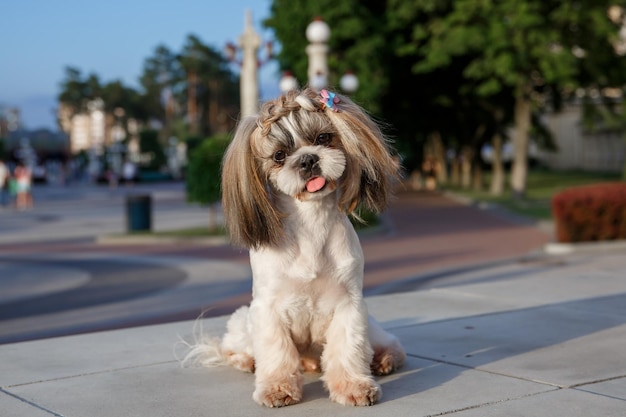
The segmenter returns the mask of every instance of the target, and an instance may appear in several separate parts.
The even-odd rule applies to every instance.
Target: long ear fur
[[[339,96],[341,100],[337,103],[338,113],[326,108],[326,113],[340,134],[342,146],[344,147],[347,159],[347,171],[341,185],[340,207],[350,213],[354,211],[358,205],[362,205],[376,212],[380,212],[386,208],[393,184],[398,179],[399,173],[399,164],[392,158],[388,143],[377,124],[367,115],[363,109],[344,96]]]
[[[249,117],[242,120],[237,128],[235,135],[225,154],[222,169],[222,199],[225,221],[228,228],[232,243],[249,248],[278,242],[283,233],[281,225],[280,216],[271,203],[267,188],[267,183],[252,153],[251,143],[253,136],[259,134],[256,117]]]

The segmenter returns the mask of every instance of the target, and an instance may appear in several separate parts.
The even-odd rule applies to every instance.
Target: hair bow
[[[340,102],[339,96],[338,98],[335,93],[322,89],[320,92],[321,98],[319,99],[322,104],[322,109],[329,108],[337,113],[339,110],[335,105]]]

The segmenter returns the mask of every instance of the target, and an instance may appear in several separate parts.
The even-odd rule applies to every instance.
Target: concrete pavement
[[[175,356],[182,353],[179,339],[192,340],[194,321],[187,321],[0,345],[0,408],[2,416],[247,416],[280,415],[315,416],[361,415],[436,416],[626,416],[626,250],[621,243],[604,246],[601,251],[586,247],[555,255],[540,250],[547,239],[531,227],[456,203],[409,194],[400,197],[388,213],[392,232],[363,238],[364,249],[370,260],[366,270],[371,295],[366,298],[370,313],[401,339],[410,358],[399,373],[379,379],[384,391],[382,403],[366,409],[339,406],[329,401],[316,375],[308,375],[303,403],[278,410],[267,410],[252,402],[253,376],[227,368],[181,368]],[[173,308],[211,295],[201,283],[191,281],[134,300],[134,312]],[[86,277],[78,271],[56,270],[49,280],[42,280],[36,268],[24,273],[40,291],[64,291],[84,284]],[[163,257],[149,261],[191,270],[190,277],[212,268],[201,260],[184,257]],[[201,320],[205,333],[222,334],[226,316]],[[217,277],[233,272],[245,274],[245,264],[225,261]],[[109,314],[122,308],[122,304],[96,307],[85,318]],[[13,294],[0,296],[0,304],[31,295],[19,285]],[[390,284],[378,284],[383,274],[405,278]],[[0,268],[17,268],[13,257],[0,264]],[[168,297],[179,290],[180,299]],[[420,210],[414,211],[419,198]]]

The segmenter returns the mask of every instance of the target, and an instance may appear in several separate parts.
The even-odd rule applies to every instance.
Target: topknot
[[[258,119],[257,124],[260,129],[263,136],[267,136],[271,128],[271,124],[292,112],[298,111],[302,108],[309,111],[318,111],[322,110],[319,104],[313,99],[317,94],[309,88],[301,91],[297,90],[293,90],[286,93],[273,100],[267,101],[262,105]]]

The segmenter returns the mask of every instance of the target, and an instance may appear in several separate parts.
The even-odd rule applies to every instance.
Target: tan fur
[[[265,103],[257,117],[250,117],[241,121],[223,162],[222,188],[224,214],[232,242],[247,248],[278,244],[283,236],[281,224],[282,215],[273,205],[267,177],[264,173],[264,166],[271,155],[265,154],[262,143],[265,137],[272,134],[272,123],[296,113],[301,123],[314,131],[320,124],[319,114],[323,114],[327,123],[331,124],[339,137],[336,146],[345,151],[348,159],[346,171],[340,182],[340,194],[339,209],[348,214],[355,214],[355,210],[361,205],[377,213],[386,208],[393,184],[398,176],[398,167],[392,158],[387,141],[377,124],[367,115],[363,109],[344,96],[339,96],[338,111],[324,110],[316,92],[310,89],[302,91],[293,91]],[[245,221],[230,221],[231,218]]]
[[[335,111],[324,107],[317,92],[306,89],[288,93],[264,104],[258,116],[242,120],[224,158],[222,183],[224,212],[232,242],[250,248],[250,262],[253,274],[253,299],[249,307],[241,307],[229,319],[223,339],[201,338],[208,345],[193,346],[185,361],[194,361],[209,366],[225,363],[247,372],[255,371],[254,401],[269,407],[282,407],[302,400],[304,371],[322,372],[321,378],[332,400],[345,405],[368,406],[380,400],[383,392],[373,376],[387,374],[402,366],[406,355],[398,339],[386,331],[368,315],[362,292],[364,259],[358,237],[347,216],[361,205],[378,212],[386,206],[398,169],[380,129],[361,108],[341,95]]]

